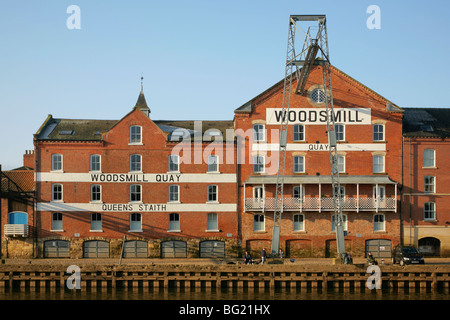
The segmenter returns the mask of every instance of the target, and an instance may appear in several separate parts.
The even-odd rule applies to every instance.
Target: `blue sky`
[[[13,0],[0,0],[0,163],[4,170],[21,166],[23,151],[33,148],[33,136],[49,113],[56,118],[95,119],[120,119],[135,105],[140,89],[140,75],[144,75],[144,91],[154,120],[232,120],[234,110],[284,77],[284,70],[289,14],[326,14],[331,63],[401,107],[450,107],[447,97],[450,43],[449,2],[444,0],[416,1],[347,0],[295,1],[234,0],[222,1],[185,0],[157,1]],[[381,11],[381,30],[367,29],[366,22],[370,15],[366,12],[368,5],[378,5]],[[65,11],[72,4],[80,7],[81,30],[67,29],[66,22],[70,15]]]

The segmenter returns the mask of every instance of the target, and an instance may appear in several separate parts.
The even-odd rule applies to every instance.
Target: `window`
[[[179,170],[179,156],[177,155],[169,155],[169,166],[168,171],[171,172],[178,172]]]
[[[253,156],[253,172],[256,173],[263,173],[264,171],[264,156],[258,155],[257,156]]]
[[[339,173],[344,173],[345,171],[345,156],[341,155],[338,155],[337,158],[337,168]]]
[[[169,188],[169,202],[178,202],[179,200],[179,186],[177,185],[170,185]]]
[[[300,187],[301,186],[294,186],[293,189],[293,198],[304,200],[305,192],[305,188],[304,186]]]
[[[264,141],[265,139],[265,134],[264,125],[262,124],[254,124],[253,127],[253,140],[256,141]]]
[[[425,176],[424,179],[424,192],[427,193],[434,193],[435,191],[435,177],[433,176]]]
[[[336,141],[345,141],[345,129],[344,125],[340,124],[337,124],[335,125]]]
[[[304,127],[305,126],[297,124],[293,126],[293,141],[303,141],[305,140],[305,136]]]
[[[343,198],[345,197],[345,186],[340,185],[340,193],[339,193],[342,199]],[[336,195],[337,193],[337,187],[336,185],[335,190],[334,188]]]
[[[170,213],[169,216],[169,231],[179,231],[180,229],[180,218],[178,213]]]
[[[209,155],[208,158],[208,172],[218,172],[218,156],[216,155]]]
[[[208,213],[207,216],[207,231],[214,231],[218,230],[218,217],[217,213]]]
[[[343,228],[345,232],[347,229],[347,215],[343,215]],[[331,218],[332,224],[332,231],[336,231],[335,217],[334,213]]]
[[[62,201],[63,199],[63,189],[62,184],[53,184],[52,187],[52,201]]]
[[[62,155],[60,154],[52,154],[52,171],[62,171]]]
[[[424,152],[424,167],[435,167],[435,150],[433,149],[425,149]]]
[[[92,213],[91,216],[91,231],[101,231],[102,229],[102,215],[99,213]]]
[[[101,186],[96,184],[92,185],[91,186],[91,201],[101,201]]]
[[[373,231],[384,231],[385,229],[385,216],[382,214],[375,214],[373,220]]]
[[[373,141],[384,141],[384,125],[380,124],[374,124],[373,127]]]
[[[214,202],[218,201],[217,193],[218,189],[217,185],[209,185],[207,188],[207,201],[210,202]]]
[[[433,202],[426,202],[424,205],[424,220],[436,220],[436,216],[435,203]]]
[[[142,195],[141,197],[142,190],[141,185],[131,185],[130,188],[130,202],[138,202],[142,201]]]
[[[132,154],[130,157],[130,172],[141,172],[142,170],[142,159],[141,155],[136,154]]]
[[[55,213],[52,213],[52,230],[55,231],[61,231],[63,230],[62,217],[62,213],[57,212],[53,212]]]
[[[130,218],[130,231],[142,231],[142,225],[141,218],[141,214],[137,213],[131,213]]]
[[[325,93],[323,89],[317,88],[313,90],[310,95],[311,100],[316,103],[324,103],[325,101]]]
[[[90,154],[90,171],[101,171],[101,159],[100,155],[96,154],[92,154],[91,156]]]
[[[384,173],[384,156],[382,155],[377,155],[373,156],[373,173]]]
[[[305,172],[304,157],[305,156],[294,156],[293,159],[293,172],[296,173],[301,173]]]
[[[130,126],[130,144],[135,144],[142,143],[141,126]]]
[[[304,215],[302,214],[294,214],[293,219],[293,231],[304,231]]]
[[[263,231],[265,230],[264,219],[264,215],[260,214],[255,214],[253,220],[253,231]]]

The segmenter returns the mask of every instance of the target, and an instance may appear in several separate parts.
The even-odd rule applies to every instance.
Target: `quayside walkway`
[[[117,259],[53,259],[5,260],[0,266],[0,289],[17,288],[64,288],[69,277],[74,274],[67,272],[70,265],[79,269],[80,288],[186,288],[285,288],[289,289],[300,288],[349,288],[365,290],[368,277],[380,276],[382,288],[415,288],[419,290],[433,290],[439,288],[450,290],[450,259],[429,258],[424,265],[413,265],[403,266],[387,264],[380,264],[378,274],[368,273],[368,266],[363,259],[355,259],[353,265],[333,264],[333,259],[299,259],[294,261],[275,259],[269,259],[267,264],[245,265],[236,260],[216,259],[125,259],[121,261]]]

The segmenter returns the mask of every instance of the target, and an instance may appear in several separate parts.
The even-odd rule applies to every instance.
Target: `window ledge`
[[[220,230],[216,229],[212,229],[214,230],[205,230],[205,232],[220,232]]]
[[[101,230],[89,230],[89,232],[92,232],[101,233],[105,231]]]
[[[180,201],[169,201],[166,203],[171,204],[179,204],[182,202]]]
[[[64,203],[64,201],[62,200],[51,200],[51,203]]]
[[[128,232],[143,232],[143,230],[141,229],[138,229],[134,230],[128,230]]]
[[[167,230],[167,232],[177,233],[181,233],[183,231],[179,230]]]
[[[131,142],[127,144],[130,146],[141,146],[145,145],[141,142]]]
[[[104,204],[104,202],[100,200],[93,200],[95,201],[91,201],[88,203],[93,204]]]
[[[206,204],[220,204],[220,202],[218,201],[207,201]]]
[[[54,229],[56,230],[51,229],[53,230],[50,230],[50,232],[66,232],[64,230]]]

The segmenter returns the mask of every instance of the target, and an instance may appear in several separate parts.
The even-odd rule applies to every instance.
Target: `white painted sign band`
[[[325,109],[313,108],[290,108],[288,115],[289,124],[327,125],[327,113]],[[371,108],[334,108],[335,122],[340,124],[353,125],[371,125]],[[266,111],[266,124],[271,125],[280,124],[283,118],[281,108],[268,108]]]

